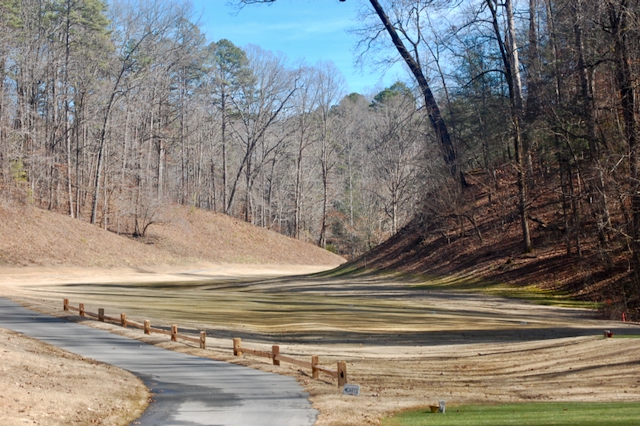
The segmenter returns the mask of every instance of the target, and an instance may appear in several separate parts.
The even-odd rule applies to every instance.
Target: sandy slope
[[[208,212],[184,206],[167,206],[159,222],[150,226],[145,238],[135,239],[109,232],[80,220],[75,220],[63,215],[27,206],[10,206],[0,204],[0,266],[48,266],[117,267],[152,265],[187,265],[201,263],[283,264],[304,265],[324,265],[334,267],[344,262],[343,258],[313,245],[289,238],[272,231],[256,227],[225,215]]]
[[[143,411],[147,404],[147,391],[143,383],[132,374],[108,365],[98,363],[67,352],[58,348],[4,329],[0,329],[0,407],[0,423],[5,426],[32,424],[45,425],[93,424],[112,425],[125,425],[136,419]]]

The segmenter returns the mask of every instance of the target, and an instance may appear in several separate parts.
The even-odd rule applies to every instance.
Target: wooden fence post
[[[206,349],[206,331],[201,331],[200,334],[200,348],[202,349]]]
[[[278,345],[272,345],[272,355],[273,365],[280,366],[280,361],[276,359],[276,356],[279,355],[280,352],[279,347]]]
[[[234,356],[242,357],[241,344],[241,338],[234,338],[233,341],[233,352]]]
[[[338,387],[342,387],[346,384],[347,380],[347,375],[346,362],[342,361],[338,361],[337,365],[338,379]]]
[[[68,311],[69,299],[65,299],[67,298],[63,299],[63,309],[64,311]]]
[[[99,308],[98,313],[98,317],[99,321],[104,322],[104,308]]]
[[[319,363],[319,357],[316,355],[312,355],[311,359],[312,369],[312,376],[314,379],[318,379],[319,377],[319,369],[318,371],[317,366]]]
[[[83,317],[85,316],[85,312],[84,303],[79,303],[79,315]]]
[[[121,326],[125,328],[127,328],[127,326],[126,313],[121,313]]]
[[[177,341],[178,328],[176,324],[172,324],[171,327],[171,341]]]
[[[144,334],[150,335],[150,320],[144,320]]]

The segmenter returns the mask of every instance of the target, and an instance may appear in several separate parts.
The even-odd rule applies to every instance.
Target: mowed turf
[[[192,333],[206,329],[208,348],[221,359],[231,358],[231,338],[240,337],[249,349],[279,343],[285,354],[301,359],[317,353],[323,364],[329,366],[342,359],[348,363],[350,383],[362,385],[362,397],[348,399],[336,389],[335,382],[310,380],[307,373],[284,368],[280,371],[296,374],[305,382],[321,415],[318,425],[370,424],[390,413],[426,404],[425,395],[446,395],[449,406],[446,415],[420,414],[430,421],[449,419],[458,405],[483,399],[488,403],[561,400],[620,401],[640,401],[640,341],[633,339],[604,339],[602,329],[611,329],[614,335],[639,334],[639,326],[595,320],[592,310],[550,307],[514,299],[447,288],[416,288],[406,281],[383,276],[357,277],[292,276],[288,277],[246,275],[232,269],[161,275],[165,280],[151,281],[122,280],[116,284],[111,277],[103,283],[89,280],[76,282],[25,286],[24,291],[29,298],[61,310],[63,298],[69,298],[72,304],[84,303],[86,311],[95,312],[100,308],[113,317],[127,312],[127,318],[139,322],[149,318],[153,326],[164,327],[176,323],[181,332]],[[566,424],[602,424],[603,413],[586,414],[593,423],[573,418]],[[456,420],[448,424],[499,424],[493,416],[483,423],[475,415],[466,423]],[[244,361],[254,366],[268,364],[262,359],[245,357]],[[505,424],[528,424],[518,418],[518,422]],[[169,339],[159,335],[163,345]],[[513,413],[508,413],[507,420],[514,418]]]
[[[567,402],[537,403],[496,405],[473,405],[448,408],[444,414],[438,413],[431,413],[428,408],[414,411],[405,412],[383,420],[383,426],[420,426],[424,425],[435,426],[504,426],[508,425],[527,426],[542,426],[553,425],[568,426],[572,425],[589,426],[635,426],[640,424],[640,403],[607,403]]]
[[[144,316],[192,326],[218,326],[272,333],[341,332],[370,333],[379,337],[380,333],[412,333],[436,330],[442,332],[449,330],[503,330],[526,329],[530,331],[563,325],[562,320],[541,312],[506,317],[500,310],[467,308],[466,303],[485,299],[485,295],[471,294],[424,299],[416,295],[416,290],[402,285],[384,288],[385,279],[355,280],[356,291],[352,290],[355,281],[335,279],[285,278],[280,280],[222,279],[149,283],[73,284],[50,286],[36,290],[39,296],[62,302],[62,298],[69,298],[72,304],[84,303],[87,310],[95,311],[102,306],[108,316],[125,312],[133,319]]]

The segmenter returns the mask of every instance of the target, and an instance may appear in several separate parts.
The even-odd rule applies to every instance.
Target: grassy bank
[[[429,409],[424,409],[402,413],[383,421],[383,426],[420,426],[424,425],[435,426],[504,426],[508,425],[529,426],[557,425],[564,426],[574,425],[589,426],[627,426],[637,425],[640,418],[640,403],[620,403],[555,402],[551,403],[536,402],[524,404],[488,405],[472,405],[447,408],[445,414],[431,413]]]

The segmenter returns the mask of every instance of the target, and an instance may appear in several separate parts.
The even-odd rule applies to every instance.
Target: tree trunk
[[[226,95],[223,87],[221,97],[221,107],[222,121],[221,125],[222,149],[222,199],[223,213],[228,214],[227,197],[227,158],[226,147],[227,143],[226,136]]]
[[[67,185],[69,212],[70,217],[74,219],[74,208],[72,182],[72,175],[71,171],[72,167],[71,156],[71,130],[69,112],[70,107],[69,102],[69,80],[68,76],[69,72],[70,48],[70,9],[68,6],[66,12],[65,45],[65,55],[64,78],[63,84],[64,92],[64,110],[65,132],[65,144],[67,168]]]
[[[600,156],[596,125],[594,98],[590,76],[585,57],[585,50],[582,23],[583,18],[582,0],[574,0],[572,6],[576,52],[578,56],[577,68],[579,77],[580,91],[582,99],[582,111],[586,125],[590,156],[593,168],[592,172],[596,175],[592,179],[595,185],[589,185],[588,194],[596,200],[594,214],[598,228],[598,233],[601,250],[604,254],[606,243],[606,230],[611,228],[611,223],[605,186],[604,170],[600,162]]]
[[[640,289],[640,204],[639,159],[637,135],[637,126],[635,114],[636,108],[634,85],[636,81],[633,74],[629,52],[629,16],[632,12],[627,0],[620,0],[617,5],[611,0],[607,2],[609,17],[610,31],[614,45],[614,62],[618,87],[621,111],[624,127],[624,136],[626,140],[629,158],[629,190],[631,198],[631,245],[632,263],[636,289]]]
[[[106,134],[111,114],[111,110],[116,99],[120,82],[125,70],[124,64],[117,77],[108,101],[102,124],[98,145],[98,153],[96,170],[93,193],[92,203],[91,224],[96,224],[97,217],[98,201],[100,189],[100,182],[102,177],[102,173],[106,140]]]
[[[249,222],[252,216],[250,213],[251,206],[250,199],[251,193],[250,195],[251,189],[251,172],[252,174],[251,165],[252,167],[251,156],[247,160],[245,171],[245,205],[244,218],[245,222]]]
[[[301,210],[301,200],[302,172],[303,143],[303,134],[300,137],[300,144],[298,150],[298,154],[296,162],[296,178],[294,198],[295,207],[294,230],[294,237],[299,240],[300,234]]]
[[[522,113],[522,87],[519,69],[519,61],[516,42],[513,10],[511,0],[506,0],[504,5],[507,16],[508,33],[506,38],[509,45],[505,47],[499,25],[496,7],[492,0],[485,0],[492,14],[492,23],[500,50],[509,91],[514,139],[515,165],[517,176],[518,198],[518,207],[521,223],[523,243],[523,249],[525,253],[531,252],[532,246],[528,221],[528,209],[526,187],[526,173],[524,165],[522,139],[521,119]]]
[[[454,178],[458,176],[459,171],[458,169],[456,153],[445,121],[441,114],[439,107],[434,97],[427,80],[422,71],[420,66],[413,56],[408,51],[384,10],[377,0],[369,0],[391,38],[394,45],[407,65],[417,81],[423,96],[427,112],[432,126],[440,142],[445,162],[448,167],[451,174]],[[464,184],[464,176],[460,173],[459,177]]]
[[[326,129],[325,130],[325,135],[323,138],[323,143],[321,156],[322,174],[323,195],[322,196],[322,207],[321,226],[320,233],[318,241],[318,246],[326,249],[326,239],[327,217],[328,189],[328,157],[327,152]]]

